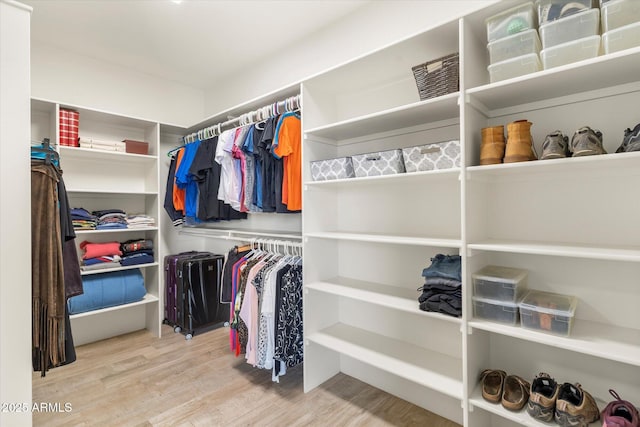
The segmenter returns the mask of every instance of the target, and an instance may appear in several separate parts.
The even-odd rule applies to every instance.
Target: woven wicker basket
[[[421,100],[427,99],[444,95],[455,92],[459,90],[459,54],[455,53],[412,67]]]

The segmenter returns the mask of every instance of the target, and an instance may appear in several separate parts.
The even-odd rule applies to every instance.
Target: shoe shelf
[[[337,277],[329,280],[314,282],[305,286],[306,289],[327,293],[353,299],[360,301],[385,307],[412,314],[416,314],[446,322],[461,324],[461,319],[456,317],[448,316],[438,313],[420,310],[417,300],[419,292],[415,290],[341,277]]]
[[[461,359],[419,347],[415,345],[370,332],[340,323],[311,334],[306,340],[387,372],[391,373],[456,399],[462,399],[462,363]]]
[[[520,327],[475,319],[468,322],[469,327],[541,344],[547,345],[601,358],[640,367],[640,330],[621,327],[575,318],[569,338],[522,328]]]
[[[95,270],[81,271],[81,275],[89,275],[100,274],[108,272],[120,271],[133,269],[140,268],[145,268],[158,266],[160,264],[157,262],[153,262],[155,263],[139,264],[135,265],[101,269]]]
[[[628,153],[612,153],[603,155],[556,159],[491,165],[473,166],[466,168],[466,175],[468,180],[487,181],[491,182],[508,178],[527,177],[534,179],[544,175],[555,173],[573,176],[580,174],[604,176],[615,174],[620,175],[636,174],[640,165],[640,152],[632,152]]]
[[[455,180],[459,179],[461,168],[446,169],[389,175],[362,177],[344,179],[321,181],[310,181],[303,184],[310,188],[328,188],[332,189],[347,188],[351,186],[375,186],[381,184],[387,184],[401,185],[405,183],[427,181],[431,183],[442,180]]]
[[[468,89],[466,93],[473,101],[480,104],[489,110],[496,110],[517,105],[529,104],[538,101],[557,99],[590,91],[594,91],[637,82],[640,74],[640,47],[601,56],[591,59],[481,86]]]
[[[523,426],[532,427],[538,427],[556,425],[554,422],[548,423],[539,421],[531,417],[526,411],[526,407],[517,412],[508,410],[499,403],[493,403],[485,400],[482,396],[481,385],[478,385],[473,391],[469,400],[471,410],[475,407],[482,409],[490,413],[494,414]],[[599,408],[604,409],[606,402],[594,397]],[[601,427],[603,421],[599,420],[589,424],[589,427]]]
[[[395,131],[396,130],[410,128],[428,123],[451,119],[457,120],[459,116],[458,100],[460,95],[458,91],[443,96],[392,108],[386,110],[349,119],[310,129],[305,132],[305,139],[320,138],[333,141],[337,144],[341,141],[363,136]]]
[[[640,246],[627,247],[613,246],[601,246],[597,247],[589,245],[565,244],[559,243],[553,244],[530,241],[495,240],[492,239],[468,244],[467,247],[473,254],[473,250],[500,252],[556,256],[602,260],[617,261],[640,262]]]
[[[461,240],[457,239],[439,238],[432,238],[408,236],[403,236],[379,234],[358,233],[336,232],[330,232],[312,232],[303,234],[305,238],[313,238],[367,242],[374,243],[380,243],[406,245],[435,247],[444,248],[461,248],[462,244]]]

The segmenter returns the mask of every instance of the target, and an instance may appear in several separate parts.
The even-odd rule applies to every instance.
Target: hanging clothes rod
[[[244,126],[260,122],[277,115],[288,112],[295,112],[301,110],[301,95],[299,94],[280,101],[278,101],[255,110],[240,115],[240,116],[231,118],[226,121],[204,128],[198,131],[185,136],[182,139],[184,144],[210,138],[221,135],[222,131],[231,125],[235,125]]]
[[[256,239],[263,238],[287,241],[291,242],[292,245],[301,247],[303,245],[296,241],[302,239],[302,235],[296,234],[291,234],[283,232],[255,231],[250,231],[226,229],[198,228],[191,229],[187,228],[179,231],[179,234],[227,240],[241,241],[243,242],[249,239]]]

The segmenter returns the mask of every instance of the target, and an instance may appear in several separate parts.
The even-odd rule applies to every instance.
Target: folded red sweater
[[[120,242],[95,243],[87,241],[80,242],[80,248],[85,251],[82,257],[84,259],[94,258],[102,256],[122,255],[122,252],[120,250]]]

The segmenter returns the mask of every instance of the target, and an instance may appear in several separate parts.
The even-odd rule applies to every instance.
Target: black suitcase
[[[198,254],[190,257],[177,260],[177,292],[176,296],[177,322],[180,326],[187,339],[191,339],[196,332],[202,332],[224,324],[229,321],[230,304],[220,304],[220,294],[222,278],[222,270],[225,256],[210,254]]]
[[[177,270],[178,266],[177,265],[179,260],[187,259],[195,256],[209,253],[191,251],[177,254],[167,255],[164,259],[164,268],[165,272],[164,277],[165,290],[164,309],[164,323],[173,326],[175,332],[179,332],[182,328],[182,326],[178,321],[177,291],[178,287],[177,281],[178,275]]]

